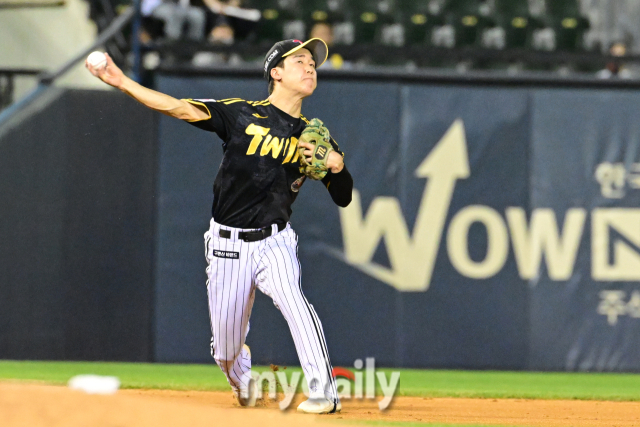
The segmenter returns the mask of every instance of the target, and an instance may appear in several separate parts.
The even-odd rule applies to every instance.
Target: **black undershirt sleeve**
[[[340,173],[333,174],[330,170],[322,181],[328,190],[335,204],[341,207],[345,207],[349,205],[352,199],[353,180],[351,175],[345,165]],[[344,157],[344,153],[340,150],[338,144],[332,136],[330,141],[335,151]]]
[[[329,171],[322,181],[327,188],[335,204],[341,207],[345,207],[349,205],[352,199],[353,181],[352,177],[345,165],[340,173],[333,173]]]

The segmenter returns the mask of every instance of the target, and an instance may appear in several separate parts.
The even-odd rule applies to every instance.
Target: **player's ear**
[[[282,79],[281,72],[279,68],[279,67],[275,66],[277,67],[272,68],[270,72],[271,76],[273,80],[278,80],[278,81]]]

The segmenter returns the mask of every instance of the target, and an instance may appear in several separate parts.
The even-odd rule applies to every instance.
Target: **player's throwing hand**
[[[85,62],[85,67],[95,76],[99,78],[104,82],[116,88],[120,88],[123,82],[124,73],[122,71],[113,61],[111,57],[106,53],[105,54],[107,61],[106,66],[96,68],[89,63],[87,59]]]

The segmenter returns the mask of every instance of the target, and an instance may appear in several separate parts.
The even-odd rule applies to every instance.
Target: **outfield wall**
[[[323,186],[307,181],[293,208],[292,224],[299,234],[303,289],[321,318],[334,365],[351,365],[356,358],[375,357],[379,365],[442,368],[616,371],[640,371],[640,152],[640,88],[591,87],[555,88],[541,81],[533,85],[479,81],[429,81],[371,78],[357,80],[335,77],[322,80],[316,94],[304,103],[304,115],[323,119],[343,150],[355,183],[354,201],[346,210],[335,207]],[[0,125],[0,216],[0,359],[144,360],[211,363],[202,237],[209,224],[212,184],[223,153],[217,136],[142,108],[117,92],[59,91]],[[256,364],[296,364],[297,358],[287,325],[270,300],[258,292],[248,338]],[[267,85],[258,77],[178,77],[158,75],[157,89],[179,97],[265,99]]]
[[[0,125],[0,359],[76,360],[115,360],[152,361],[152,314],[153,306],[152,269],[154,242],[156,135],[156,118],[153,113],[117,92],[62,90],[53,87]]]

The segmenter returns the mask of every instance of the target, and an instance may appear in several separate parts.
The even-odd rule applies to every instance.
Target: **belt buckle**
[[[259,240],[263,240],[267,238],[268,237],[267,232],[267,227],[260,229],[259,232],[261,236]]]
[[[243,235],[242,240],[246,242],[251,242],[263,240],[271,235],[271,226],[259,229],[258,229],[254,231],[244,232]],[[260,235],[260,237],[255,239],[252,238],[252,234],[253,236]]]
[[[254,235],[260,231],[261,230],[257,230],[255,231],[248,231],[243,233],[243,236],[242,240],[247,243],[256,241],[261,239],[254,240],[252,237]]]

